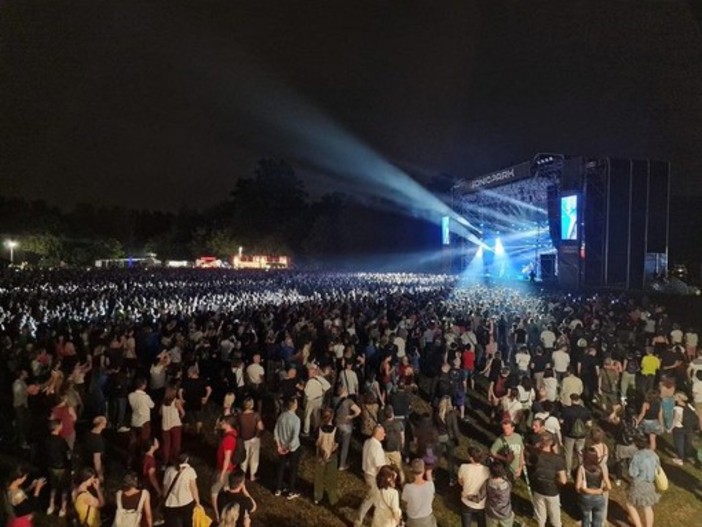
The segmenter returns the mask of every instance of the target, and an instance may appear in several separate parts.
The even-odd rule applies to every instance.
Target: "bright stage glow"
[[[499,237],[496,239],[494,251],[496,256],[502,256],[506,253],[505,252],[501,239]]]
[[[476,258],[482,258],[483,254],[483,245],[480,245],[476,253]]]

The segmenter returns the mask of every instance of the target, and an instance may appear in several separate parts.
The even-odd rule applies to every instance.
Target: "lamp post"
[[[14,262],[14,249],[18,246],[18,242],[14,240],[7,240],[5,243],[6,247],[9,249],[10,253],[10,261],[12,265]]]

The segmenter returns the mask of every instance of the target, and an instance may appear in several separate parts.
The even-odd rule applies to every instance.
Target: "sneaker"
[[[65,517],[66,515],[66,509],[61,509],[59,512],[58,516],[61,518]]]
[[[343,466],[338,468],[339,471],[346,471],[350,468],[349,465],[345,465]]]
[[[155,527],[159,526],[164,525],[165,521],[164,519],[156,519],[158,520],[154,520],[153,524]]]
[[[291,492],[287,494],[286,499],[291,500],[298,498],[300,495],[300,493],[296,492]]]
[[[681,459],[678,458],[674,458],[670,461],[674,464],[678,466],[682,466],[684,465],[684,461]]]
[[[620,479],[616,479],[618,480],[615,480],[615,486],[620,487],[622,485],[622,481]]]
[[[319,505],[321,501],[322,500],[314,500],[314,505]]]
[[[276,490],[274,494],[274,496],[279,497],[282,495],[282,491],[280,490]]]
[[[47,509],[46,514],[49,515],[49,516],[54,514],[55,510],[53,505],[52,505]]]
[[[130,431],[130,428],[125,426],[121,426],[117,431],[119,432],[117,433],[126,433]]]

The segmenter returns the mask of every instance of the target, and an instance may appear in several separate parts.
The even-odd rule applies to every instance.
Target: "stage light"
[[[500,238],[498,236],[495,243],[495,247],[494,251],[496,256],[501,256],[505,254],[505,251]]]
[[[483,247],[484,246],[480,245],[476,253],[476,258],[482,258],[483,254]]]

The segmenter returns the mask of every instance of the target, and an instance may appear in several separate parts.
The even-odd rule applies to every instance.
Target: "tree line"
[[[176,212],[131,209],[123,206],[109,206],[97,203],[79,203],[69,210],[63,210],[44,201],[0,196],[0,235],[18,240],[16,258],[38,265],[56,266],[62,263],[75,266],[90,265],[100,258],[141,257],[154,252],[159,259],[192,259],[205,255],[229,258],[242,246],[246,254],[291,254],[297,263],[319,267],[352,268],[366,256],[413,252],[431,246],[438,247],[438,226],[402,214],[379,198],[362,198],[338,192],[328,193],[313,201],[292,166],[284,160],[269,158],[260,160],[252,177],[239,179],[226,199],[204,210],[182,209]],[[7,261],[9,254],[4,248],[1,257]]]

